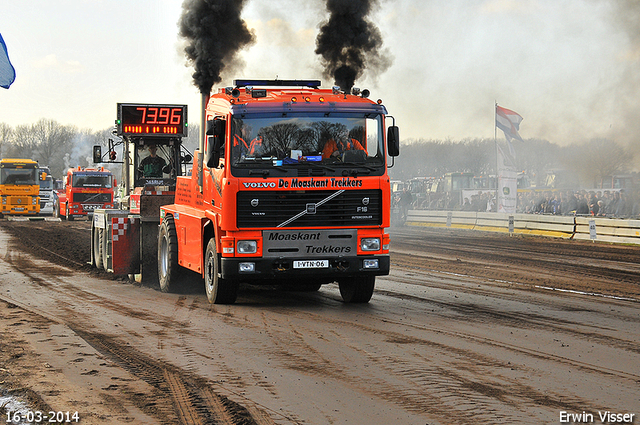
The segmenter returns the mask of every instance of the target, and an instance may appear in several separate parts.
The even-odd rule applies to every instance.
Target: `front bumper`
[[[245,282],[263,281],[264,284],[282,283],[283,281],[304,279],[305,283],[310,280],[314,282],[329,283],[340,279],[366,275],[370,276],[389,275],[390,259],[389,255],[364,255],[360,256],[330,257],[315,257],[311,260],[328,260],[328,267],[323,268],[293,269],[293,261],[301,258],[263,258],[259,257],[229,258],[221,258],[221,268],[222,278],[229,279],[235,279]],[[240,272],[241,263],[254,263],[254,270],[250,272]],[[378,260],[378,268],[364,268],[365,260]]]

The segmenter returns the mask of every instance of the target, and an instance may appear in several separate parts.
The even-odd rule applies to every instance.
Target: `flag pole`
[[[497,139],[497,100],[494,100],[494,138],[496,158],[496,186],[495,190],[496,206],[496,210],[497,212],[497,207],[499,192],[498,194],[499,184],[499,163]]]

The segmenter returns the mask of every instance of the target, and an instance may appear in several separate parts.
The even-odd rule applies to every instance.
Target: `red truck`
[[[392,158],[399,154],[398,126],[387,124],[387,112],[381,101],[375,102],[368,99],[369,90],[346,93],[337,88],[321,89],[319,80],[236,80],[234,87],[224,88],[209,97],[206,103],[206,137],[202,141],[192,175],[177,177],[175,203],[162,206],[158,243],[158,271],[161,291],[173,291],[182,284],[185,269],[202,275],[209,303],[235,303],[239,282],[258,284],[280,284],[304,290],[318,290],[322,284],[337,282],[345,303],[367,303],[373,295],[376,276],[389,274],[389,235],[384,231],[390,224],[390,183],[387,171],[387,153]]]
[[[96,210],[92,232],[92,264],[118,274],[140,276],[165,292],[178,291],[181,285],[197,276],[203,281],[209,303],[234,304],[240,281],[255,284],[279,284],[302,290],[317,290],[324,284],[337,282],[343,299],[346,303],[366,303],[372,298],[376,276],[389,274],[389,235],[384,231],[390,224],[390,183],[387,171],[399,153],[398,127],[381,102],[368,99],[369,91],[353,89],[349,94],[337,88],[321,89],[319,80],[236,80],[233,85],[203,98],[200,145],[195,152],[192,170],[182,168],[190,157],[180,154],[181,138],[186,135],[186,108],[169,105],[119,104],[118,133],[124,140],[126,162],[131,163],[134,188],[128,201],[129,210]],[[147,146],[158,147],[166,152],[162,177],[141,178],[139,166]]]
[[[68,169],[66,174],[63,179],[63,189],[55,191],[54,210],[54,216],[64,219],[71,220],[75,217],[86,216],[93,213],[95,209],[112,209],[114,206],[114,191],[115,181],[112,173],[103,167],[93,168],[79,167]]]

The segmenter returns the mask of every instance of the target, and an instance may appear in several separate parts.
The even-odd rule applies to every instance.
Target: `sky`
[[[383,49],[392,64],[381,74],[366,73],[355,86],[370,89],[372,99],[382,99],[390,114],[396,118],[402,140],[494,138],[494,104],[516,111],[524,118],[520,126],[521,137],[543,139],[563,146],[595,138],[608,138],[637,150],[637,164],[640,159],[640,0],[380,0],[370,17],[383,36]],[[14,126],[34,123],[43,118],[84,129],[102,130],[114,125],[117,102],[189,104],[189,121],[199,122],[200,95],[192,80],[193,69],[184,57],[184,41],[177,35],[183,0],[0,0],[0,29],[17,76],[10,89],[0,89],[0,121]],[[226,73],[218,87],[229,86],[238,78],[321,79],[325,88],[334,84],[324,76],[315,44],[320,24],[328,17],[323,0],[247,0],[241,16],[255,35],[255,43],[239,52],[243,67]]]

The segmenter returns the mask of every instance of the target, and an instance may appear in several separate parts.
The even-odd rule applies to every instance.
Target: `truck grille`
[[[373,226],[382,224],[382,194],[379,190],[312,191],[255,191],[237,192],[237,227],[242,228],[293,227],[312,227],[323,226],[340,227]]]
[[[107,193],[73,193],[73,202],[76,203],[90,202],[91,203],[111,203],[111,194]]]
[[[31,205],[32,202],[31,197],[25,196],[11,196],[10,198],[9,196],[10,202],[8,202],[12,205],[20,205],[24,206]]]

